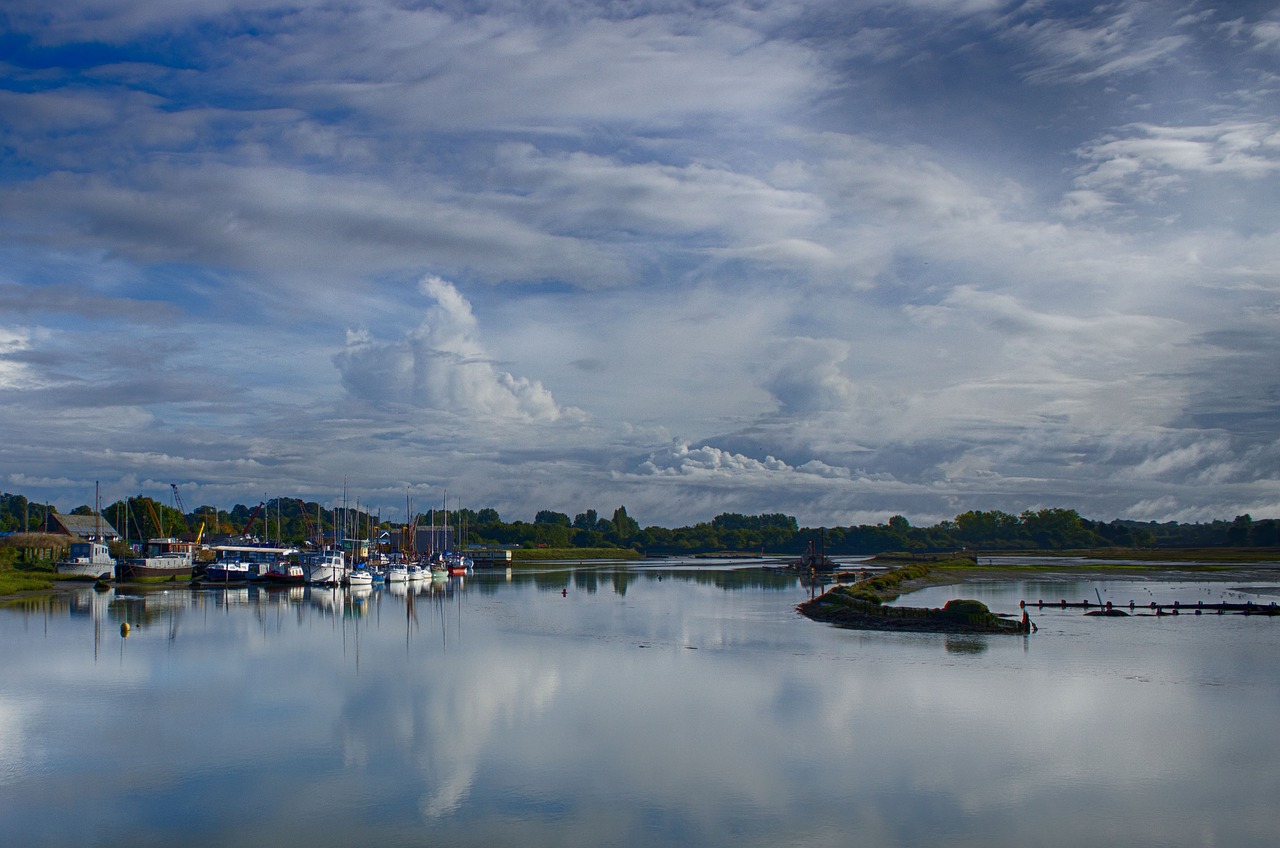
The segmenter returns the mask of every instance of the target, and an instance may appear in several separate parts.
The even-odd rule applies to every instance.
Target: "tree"
[[[574,519],[572,527],[582,530],[595,530],[598,523],[598,517],[597,512],[593,509],[588,509],[586,512],[578,514]]]
[[[571,546],[571,537],[574,531],[567,523],[563,524],[556,522],[536,522],[533,526],[533,540],[535,544],[552,548],[566,548]]]
[[[1245,514],[1236,517],[1227,531],[1227,543],[1231,546],[1244,546],[1250,544],[1252,533],[1253,521],[1250,514]]]
[[[547,524],[568,527],[572,526],[568,515],[561,513],[548,510],[540,510],[535,517],[534,524]]]
[[[996,510],[991,511],[971,511],[958,515],[949,530],[956,539],[966,545],[986,547],[996,547],[1002,542],[1010,542],[1020,525],[1017,516]]]
[[[613,532],[618,541],[625,542],[635,538],[640,532],[639,524],[627,514],[625,506],[621,506],[614,511],[612,522]]]
[[[1047,508],[1036,511],[1024,511],[1021,516],[1022,526],[1038,547],[1049,549],[1078,548],[1094,546],[1098,541],[1098,536],[1084,525],[1082,519],[1074,509]]]

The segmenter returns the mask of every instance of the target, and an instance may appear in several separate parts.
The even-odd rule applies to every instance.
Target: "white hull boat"
[[[55,564],[55,572],[61,575],[78,576],[106,580],[112,579],[115,571],[116,561],[110,556],[108,547],[105,543],[91,541],[71,543],[68,558]]]

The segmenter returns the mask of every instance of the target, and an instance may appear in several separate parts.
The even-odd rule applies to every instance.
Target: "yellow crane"
[[[156,532],[158,536],[163,537],[167,536],[167,532],[156,511],[154,501],[150,498],[139,495],[145,502]]]

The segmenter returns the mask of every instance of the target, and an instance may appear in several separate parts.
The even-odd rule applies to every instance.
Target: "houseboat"
[[[128,559],[115,566],[116,579],[123,582],[137,580],[188,579],[192,577],[194,562],[194,550],[199,546],[197,542],[183,541],[171,537],[167,538],[154,538],[147,541],[140,557]]]

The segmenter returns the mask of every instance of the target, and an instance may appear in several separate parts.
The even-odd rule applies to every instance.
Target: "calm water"
[[[506,846],[1077,846],[1086,842],[1126,845],[1272,846],[1280,819],[1280,744],[1274,729],[1280,703],[1280,619],[1206,616],[1087,619],[1077,610],[1031,612],[1041,630],[1030,637],[967,637],[849,632],[810,622],[792,611],[810,592],[794,579],[753,568],[653,566],[470,576],[411,595],[379,589],[358,596],[335,590],[107,592],[0,609],[0,843],[25,846]],[[998,611],[1015,612],[1022,598],[1117,601],[1276,600],[1279,578],[1260,570],[1232,578],[1082,581],[1069,575],[929,589],[903,601],[934,606],[952,597],[979,597]]]

